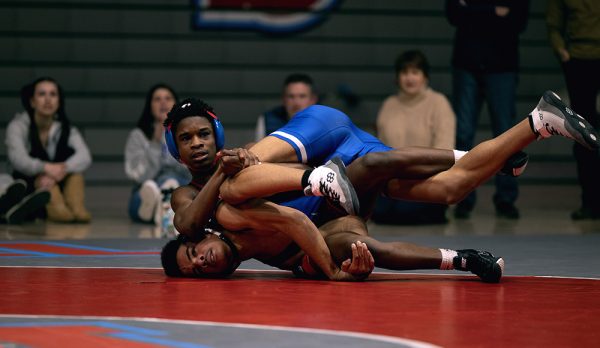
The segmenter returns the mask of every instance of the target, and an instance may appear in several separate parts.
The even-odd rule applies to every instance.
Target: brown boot
[[[76,173],[70,175],[65,179],[64,192],[66,203],[73,213],[76,220],[74,221],[87,223],[91,221],[92,217],[89,211],[84,207],[84,177],[80,174]]]
[[[48,220],[56,222],[73,222],[75,218],[74,214],[70,210],[65,203],[62,193],[59,186],[55,185],[50,191],[50,202],[46,205],[47,217]]]

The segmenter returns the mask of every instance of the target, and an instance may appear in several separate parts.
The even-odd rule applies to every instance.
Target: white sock
[[[453,151],[455,160],[455,163],[465,155],[469,152],[467,151],[463,151],[454,149]]]
[[[441,253],[442,259],[440,266],[440,270],[452,270],[454,269],[453,262],[453,258],[457,256],[457,252],[455,250],[447,249],[439,249]]]

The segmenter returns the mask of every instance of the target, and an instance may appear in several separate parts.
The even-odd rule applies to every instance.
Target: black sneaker
[[[587,122],[583,117],[565,105],[557,94],[551,91],[546,91],[543,95],[538,104],[530,114],[529,119],[531,127],[538,137],[545,138],[555,135],[560,135],[574,140],[590,150],[594,150],[600,148],[600,136],[592,125]]]
[[[457,219],[469,219],[471,214],[472,208],[460,203],[458,204],[457,204],[455,209],[454,212],[454,217]]]
[[[0,215],[3,215],[16,204],[20,202],[24,198],[26,190],[26,184],[24,180],[17,179],[10,184],[0,198]]]
[[[509,219],[518,219],[520,218],[520,214],[518,209],[516,208],[514,204],[506,202],[497,202],[496,204],[495,202],[496,215],[497,217],[501,217]]]
[[[19,203],[14,206],[6,213],[5,218],[8,224],[21,224],[28,217],[34,215],[40,210],[44,208],[50,199],[50,193],[47,191],[37,191],[32,193],[24,198]]]
[[[584,206],[576,210],[571,213],[571,219],[574,220],[583,220],[594,219],[592,220],[600,219],[600,210],[595,210]]]
[[[458,256],[454,257],[453,264],[455,269],[463,271],[469,271],[480,277],[483,282],[494,283],[498,283],[504,271],[504,259],[497,257],[486,251],[480,251],[472,249],[464,249],[462,250],[457,250]]]
[[[521,175],[524,171],[528,163],[529,156],[523,151],[519,151],[511,156],[505,163],[504,167],[499,171],[499,174],[508,176],[517,177]]]

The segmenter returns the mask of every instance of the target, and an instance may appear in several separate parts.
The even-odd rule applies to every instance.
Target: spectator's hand
[[[367,278],[373,270],[375,265],[374,263],[374,259],[368,248],[366,244],[359,241],[351,245],[352,251],[352,259],[348,259],[343,262],[341,266],[342,271],[349,273],[358,278],[363,279]]]
[[[562,48],[563,49],[559,49],[558,54],[559,58],[561,61],[562,62],[568,62],[570,59],[570,55],[568,51],[566,49]]]
[[[44,174],[51,177],[52,178],[57,182],[59,182],[63,180],[67,173],[66,172],[66,166],[64,162],[60,162],[62,163],[46,163],[44,166]]]
[[[495,8],[495,12],[497,16],[502,17],[504,17],[508,15],[511,9],[505,6],[496,6]]]
[[[38,189],[45,190],[49,190],[54,186],[58,183],[51,177],[47,175],[43,174],[41,174],[36,178],[35,183],[35,188]]]

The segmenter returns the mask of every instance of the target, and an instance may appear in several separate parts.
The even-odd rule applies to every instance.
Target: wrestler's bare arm
[[[174,220],[174,225],[180,233],[191,238],[197,237],[204,233],[204,228],[213,214],[219,195],[219,187],[226,178],[220,167],[217,170],[200,191],[194,187],[190,185],[180,187],[173,192],[171,199],[171,204],[172,208],[175,213]]]
[[[312,222],[302,213],[294,209],[278,205],[274,203],[259,199],[255,199],[236,207],[226,204],[221,204],[216,213],[217,220],[224,228],[230,231],[240,231],[246,229],[284,233],[298,245],[323,271],[330,280],[358,280],[353,276],[343,271],[334,263],[330,252],[320,232]],[[268,242],[262,246],[268,248]]]
[[[264,198],[281,192],[298,191],[302,191],[301,180],[305,170],[287,166],[275,164],[261,163],[263,164],[247,167],[234,176],[227,179],[221,186],[220,193],[223,200],[228,203],[236,205],[253,198]]]

